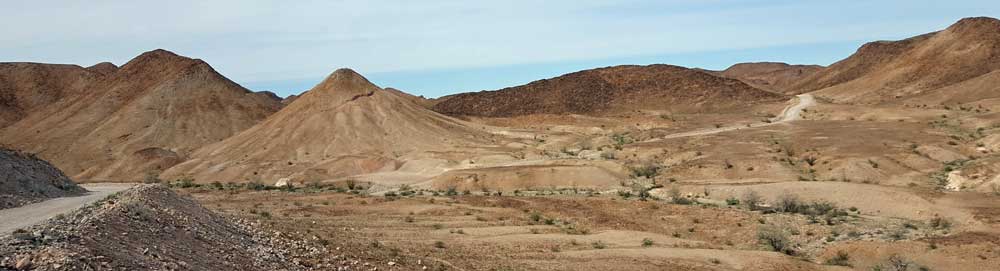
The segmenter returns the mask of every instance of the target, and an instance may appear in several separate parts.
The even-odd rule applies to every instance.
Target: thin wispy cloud
[[[0,61],[26,61],[89,64],[108,60],[121,64],[143,51],[161,48],[204,59],[233,80],[252,86],[260,82],[316,79],[338,67],[350,67],[369,74],[493,67],[719,51],[898,38],[939,29],[962,17],[1000,15],[1000,5],[992,1],[763,1],[759,0],[729,1],[718,0],[628,1],[495,1],[491,2],[439,0],[419,1],[14,1],[1,10]],[[460,90],[443,82],[438,86],[423,86],[415,92],[439,93]],[[406,89],[407,79],[401,77],[386,83]],[[277,89],[287,95],[297,89]]]

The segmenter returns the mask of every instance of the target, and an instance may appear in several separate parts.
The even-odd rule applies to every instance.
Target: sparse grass
[[[843,266],[847,267],[851,267],[849,254],[845,251],[837,251],[836,255],[833,257],[825,261],[825,264],[830,265]]]

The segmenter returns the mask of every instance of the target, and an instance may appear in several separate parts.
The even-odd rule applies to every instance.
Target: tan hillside
[[[14,147],[37,153],[57,166],[69,175],[79,180],[135,181],[150,172],[161,170],[180,162],[193,150],[203,145],[219,141],[253,125],[279,109],[278,101],[254,94],[219,74],[205,62],[180,56],[164,50],[155,50],[136,57],[111,74],[84,88],[83,94],[47,107],[0,132],[0,140]]]
[[[792,84],[825,68],[818,65],[793,65],[777,62],[758,62],[756,63],[741,63],[733,65],[725,70],[714,72],[714,74],[724,77],[736,79],[740,80],[754,87],[770,91],[782,93],[791,93],[795,91],[788,89]]]
[[[526,85],[491,91],[458,94],[443,98],[433,107],[435,111],[456,115],[502,117],[535,114],[599,114],[639,110],[663,110],[687,112],[704,112],[738,105],[742,107],[752,104],[787,100],[781,95],[754,88],[738,80],[719,77],[701,71],[670,65],[655,65],[643,66],[627,65],[587,70],[568,74],[554,78],[536,81]]]
[[[980,17],[963,19],[944,30],[899,41],[884,41],[869,43],[863,46],[853,55],[801,81],[791,88],[799,92],[806,92],[818,90],[817,94],[839,101],[848,102],[883,102],[918,95],[978,77],[996,70],[1000,68],[1000,20],[992,18]],[[952,93],[951,96],[963,96],[963,93]]]
[[[290,176],[298,181],[319,180],[394,169],[402,165],[403,161],[397,158],[418,150],[445,151],[454,147],[463,145],[478,134],[455,120],[433,112],[392,91],[382,90],[352,70],[340,68],[322,82],[261,123],[226,140],[198,150],[192,159],[165,172],[163,177],[169,179],[190,176],[198,180],[215,180],[272,181]]]
[[[102,73],[97,72],[74,65],[30,63],[0,63],[0,129],[22,119],[34,111],[44,108],[68,96],[78,95],[99,79],[103,77]]]

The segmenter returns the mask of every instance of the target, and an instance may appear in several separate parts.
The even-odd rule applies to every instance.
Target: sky
[[[827,1],[795,0],[629,0],[618,1],[566,0],[531,1],[527,0],[487,1],[444,0],[329,0],[325,1],[179,0],[170,1],[64,0],[5,0],[0,16],[0,62],[20,61],[90,65],[105,61],[121,65],[145,51],[161,48],[189,57],[203,59],[228,78],[254,91],[270,90],[284,96],[308,90],[337,68],[352,68],[382,87],[392,87],[429,98],[461,92],[499,89],[584,69],[616,65],[662,63],[719,70],[740,62],[770,61],[827,65],[851,55],[862,43],[878,40],[897,40],[942,29],[964,17],[981,16],[1000,17],[1000,1],[992,0],[856,0]]]

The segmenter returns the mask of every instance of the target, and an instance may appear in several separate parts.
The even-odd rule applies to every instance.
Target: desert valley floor
[[[777,63],[742,63],[720,72],[667,65],[617,66],[581,71],[510,88],[429,99],[378,86],[351,69],[338,69],[303,95],[281,98],[266,92],[252,92],[222,76],[203,61],[160,50],[147,52],[119,67],[109,63],[87,66],[0,62],[0,165],[5,172],[0,181],[0,270],[619,270],[1000,270],[1000,19],[966,18],[943,30],[903,40],[870,42],[846,59],[826,67]]]

